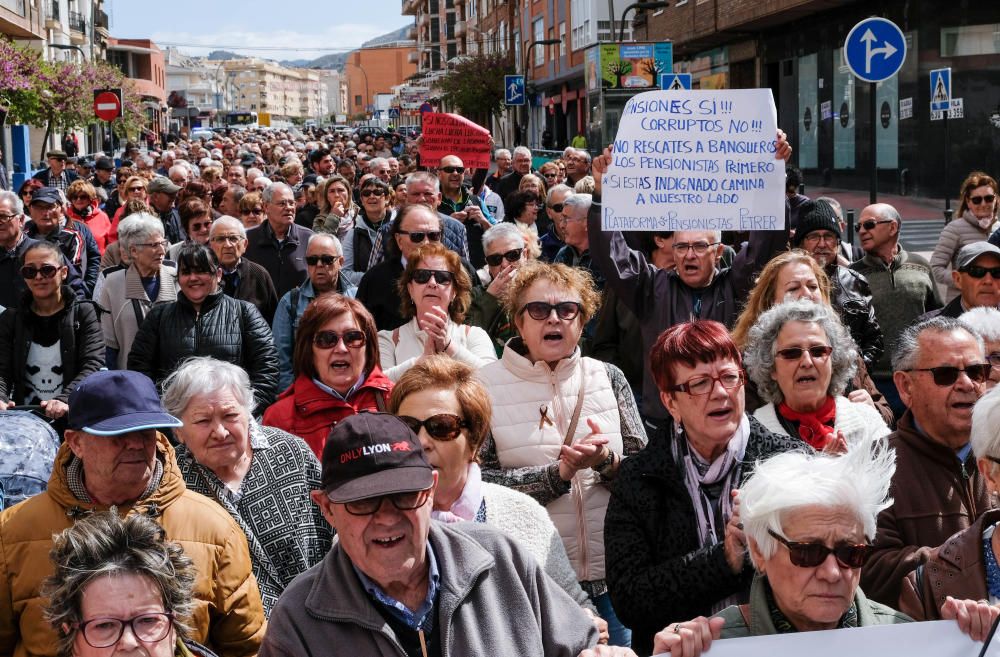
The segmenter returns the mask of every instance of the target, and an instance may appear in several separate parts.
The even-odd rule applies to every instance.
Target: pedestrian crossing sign
[[[952,95],[951,80],[951,68],[934,69],[930,73],[930,89],[931,95],[930,108],[932,112],[939,111],[945,111],[950,108]]]
[[[665,73],[660,75],[660,86],[661,90],[690,90],[692,86],[692,78],[691,74],[685,73]]]

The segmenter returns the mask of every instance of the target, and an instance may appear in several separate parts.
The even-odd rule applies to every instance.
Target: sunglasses
[[[576,318],[582,310],[582,305],[578,302],[566,301],[555,304],[550,304],[546,302],[536,301],[527,303],[522,307],[521,312],[527,311],[528,315],[533,319],[540,321],[547,320],[550,316],[553,310],[555,310],[558,318],[562,320],[572,320]]]
[[[40,275],[44,279],[49,279],[54,277],[60,268],[50,264],[45,264],[38,268],[28,265],[22,267],[20,273],[23,278],[31,281]]]
[[[338,260],[339,256],[335,256],[327,254],[322,255],[318,255],[306,256],[306,261],[309,266],[315,266],[321,262],[324,266],[331,266]]]
[[[380,189],[366,189],[360,192],[361,197],[381,196],[385,196],[387,193]]]
[[[251,208],[253,209],[244,210],[243,213],[245,214],[258,215],[262,215],[265,213],[264,212],[263,208]]]
[[[448,174],[453,174],[455,173],[462,174],[466,171],[464,167],[454,166],[448,166],[442,167],[439,170]]]
[[[197,232],[208,229],[212,226],[212,221],[205,222],[201,222],[195,223],[190,224],[190,232]]]
[[[812,568],[821,565],[829,555],[833,554],[838,564],[844,568],[857,569],[862,567],[866,562],[871,554],[873,546],[866,544],[844,544],[831,548],[821,543],[803,542],[796,542],[790,541],[769,529],[768,532],[770,536],[785,546],[788,550],[791,563],[796,566],[806,568]]]
[[[890,223],[894,222],[891,220],[867,220],[863,222],[855,225],[855,232],[859,233],[862,228],[868,231],[874,230],[877,225],[881,224]]]
[[[417,269],[413,271],[412,280],[421,285],[426,284],[433,278],[437,284],[442,286],[452,284],[455,278],[453,273],[449,271],[424,269]]]
[[[931,368],[914,368],[907,371],[914,372],[931,372],[935,384],[942,387],[953,385],[957,380],[960,372],[965,372],[969,379],[975,383],[984,383],[988,378],[991,371],[991,365],[987,363],[970,365],[964,368],[960,368],[953,366],[943,366]]]
[[[411,242],[415,244],[421,243],[426,238],[432,242],[440,242],[442,234],[441,231],[419,232],[410,232],[399,229],[398,234],[408,236]]]
[[[502,253],[492,254],[485,257],[487,263],[491,266],[499,266],[504,259],[511,263],[516,262],[520,259],[523,252],[523,248],[518,248]]]
[[[141,186],[138,186],[134,187],[130,187],[125,191],[132,193],[139,192],[143,192],[147,189],[146,188]]]
[[[88,202],[92,199],[87,195],[83,194],[79,194],[70,197],[71,202],[72,201],[81,200],[88,201]]]
[[[555,203],[548,206],[551,209],[555,212],[559,213],[562,212],[565,206],[564,203]]]
[[[425,428],[428,434],[436,440],[447,441],[455,440],[460,434],[462,429],[468,426],[465,420],[453,414],[442,413],[431,416],[422,421],[410,416],[398,416],[415,434],[419,434],[421,427]]]
[[[313,336],[313,345],[321,349],[330,349],[335,348],[342,340],[346,348],[360,348],[366,345],[366,338],[364,333],[360,330],[355,329],[346,331],[341,335],[329,330],[319,331]]]
[[[383,500],[388,499],[397,510],[404,511],[416,509],[424,505],[429,497],[430,489],[418,491],[406,492],[362,499],[344,503],[344,507],[350,514],[358,516],[373,515],[382,507]]]
[[[979,205],[984,202],[988,204],[993,203],[996,197],[992,194],[981,196],[975,196],[969,197],[969,202],[974,205]]]
[[[988,272],[994,280],[1000,280],[1000,267],[994,267],[990,268],[974,265],[970,265],[960,271],[967,274],[972,277],[978,279],[984,278]]]
[[[801,358],[804,353],[808,352],[811,358],[815,360],[824,359],[832,353],[833,348],[826,345],[819,345],[806,348],[794,347],[778,350],[774,353],[783,359],[791,361],[802,359]]]

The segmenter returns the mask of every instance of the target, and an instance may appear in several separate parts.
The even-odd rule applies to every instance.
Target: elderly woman
[[[142,176],[134,175],[129,178],[125,183],[124,188],[125,194],[121,197],[122,203],[112,219],[112,224],[108,239],[110,243],[118,240],[118,228],[120,223],[127,215],[124,213],[127,205],[130,201],[137,201],[148,202],[147,193],[148,180]]]
[[[263,201],[260,193],[255,191],[250,191],[243,196],[239,202],[239,217],[246,229],[261,225],[266,218]]]
[[[313,221],[312,230],[316,232],[324,232],[332,234],[341,239],[353,229],[356,217],[360,211],[360,207],[354,202],[351,192],[351,183],[341,175],[334,175],[324,180],[318,185],[316,194],[318,199],[319,212]]]
[[[679,657],[698,656],[717,639],[907,623],[910,617],[867,598],[859,587],[860,571],[870,554],[878,512],[893,503],[887,496],[895,463],[894,452],[869,441],[849,450],[844,457],[797,450],[760,463],[740,493],[740,516],[756,573],[748,604],[728,607],[716,618],[673,623],[657,635],[653,650]],[[958,620],[959,628],[978,641],[983,641],[1000,610],[983,601],[951,599],[943,605],[942,618]]]
[[[360,191],[361,207],[355,218],[353,228],[345,233],[341,239],[343,247],[345,264],[341,273],[351,285],[357,285],[368,269],[375,243],[381,228],[392,221],[394,216],[391,200],[392,190],[387,184],[376,178],[370,177],[361,182]]]
[[[142,514],[130,514],[124,518],[113,512],[104,511],[84,517],[55,537],[51,557],[55,567],[44,588],[44,594],[49,600],[44,614],[59,635],[58,654],[64,657],[96,657],[114,654],[141,654],[150,657],[215,657],[211,651],[188,639],[190,617],[193,612],[192,594],[197,574],[195,565],[179,544],[167,541],[165,530],[152,518]]]
[[[584,324],[594,315],[599,297],[589,273],[565,266],[530,262],[523,264],[507,289],[504,306],[521,336],[508,342],[499,361],[484,366],[479,373],[491,395],[494,409],[490,436],[481,449],[484,479],[529,494],[546,507],[561,536],[578,579],[604,619],[608,620],[612,645],[629,645],[629,631],[618,621],[607,594],[605,579],[604,518],[610,496],[609,484],[617,478],[622,461],[643,449],[647,440],[628,384],[619,368],[582,356],[578,347]]]
[[[105,212],[100,209],[100,205],[96,190],[91,183],[81,179],[76,179],[66,190],[66,196],[69,202],[66,208],[65,214],[68,219],[79,221],[87,226],[93,235],[98,248],[101,254],[105,252],[111,227],[111,221]]]
[[[177,275],[179,290],[176,302],[154,305],[139,328],[128,356],[128,369],[142,372],[159,384],[184,360],[192,356],[210,356],[242,366],[249,374],[257,401],[255,413],[259,413],[272,402],[277,391],[277,357],[270,329],[258,310],[249,303],[226,296],[219,288],[222,272],[215,254],[208,247],[198,244],[185,244],[178,254]]]
[[[836,444],[842,439],[851,444],[887,436],[889,429],[875,409],[863,402],[853,402],[842,395],[848,381],[854,375],[858,353],[855,344],[834,311],[827,305],[803,299],[781,303],[762,314],[749,333],[745,356],[746,368],[760,395],[768,403],[755,411],[754,416],[772,433],[798,437],[815,449],[839,448]]]
[[[654,634],[671,620],[709,614],[748,594],[752,572],[744,558],[745,547],[733,493],[751,472],[755,461],[796,447],[801,442],[769,433],[756,419],[745,414],[742,357],[723,325],[714,321],[699,320],[670,327],[659,336],[650,353],[650,364],[662,401],[672,417],[672,435],[658,436],[638,457],[626,460],[619,474],[604,524],[609,593],[621,620],[633,630],[633,648],[641,655],[650,653]]]
[[[422,358],[436,354],[444,354],[478,368],[497,359],[489,336],[482,328],[463,324],[470,301],[471,282],[458,254],[437,242],[428,242],[419,246],[409,259],[398,283],[402,317],[410,321],[400,327],[379,332],[379,347],[382,370],[390,380],[397,381],[405,371]]]
[[[197,196],[191,196],[178,204],[178,212],[181,224],[188,239],[172,245],[168,251],[167,258],[172,261],[176,261],[177,255],[182,247],[187,243],[209,244],[210,231],[213,221],[211,206]]]
[[[983,338],[985,345],[985,351],[987,359],[992,366],[989,378],[984,385],[984,391],[988,391],[1000,384],[1000,310],[987,307],[977,307],[962,314],[959,319],[970,327]]]
[[[263,415],[263,423],[286,431],[302,438],[319,458],[331,427],[344,418],[364,410],[384,410],[393,385],[379,367],[379,345],[374,320],[361,302],[336,293],[325,293],[315,298],[302,315],[296,332],[293,359],[294,382]]]
[[[319,508],[311,503],[309,491],[320,489],[320,464],[303,440],[278,429],[260,426],[252,417],[254,393],[246,372],[238,366],[206,357],[195,357],[187,360],[164,381],[163,403],[168,412],[181,420],[184,426],[174,430],[177,462],[188,488],[215,500],[229,513],[245,533],[265,612],[268,616],[274,604],[292,579],[321,560],[331,546],[332,533]]]
[[[482,239],[486,262],[486,266],[477,272],[484,286],[474,288],[467,322],[473,326],[479,327],[486,331],[492,341],[497,356],[501,355],[507,341],[516,335],[516,329],[502,306],[502,300],[510,283],[515,277],[518,268],[529,259],[526,236],[520,229],[509,223],[498,223],[485,232]]]
[[[957,217],[943,228],[930,260],[931,267],[935,280],[945,288],[945,303],[950,302],[960,294],[950,271],[957,271],[956,262],[957,256],[962,247],[975,242],[987,240],[995,225],[1000,207],[1000,187],[994,178],[981,171],[974,171],[963,181],[960,191],[961,201]]]
[[[538,198],[533,191],[520,191],[509,194],[505,200],[505,221],[513,223],[518,227],[527,231],[536,238],[546,232],[537,224],[538,216]]]

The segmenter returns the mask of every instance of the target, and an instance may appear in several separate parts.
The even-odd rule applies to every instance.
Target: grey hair
[[[962,314],[958,319],[967,325],[971,328],[985,340],[992,341],[1000,341],[1000,310],[989,307],[976,307]]]
[[[254,396],[249,377],[244,369],[234,364],[209,357],[193,357],[187,359],[164,380],[162,399],[164,406],[170,414],[180,417],[192,399],[198,395],[209,394],[216,391],[228,389],[242,406],[246,417],[250,419],[255,403]]]
[[[131,247],[146,241],[155,233],[165,234],[163,223],[158,217],[146,212],[133,213],[120,221],[118,229],[118,238],[125,253],[130,253]]]
[[[99,578],[126,575],[139,575],[155,583],[160,592],[165,611],[175,614],[171,623],[179,636],[186,637],[189,631],[187,623],[195,607],[192,597],[196,576],[196,569],[192,560],[178,543],[167,541],[164,528],[145,514],[129,514],[123,519],[115,507],[82,518],[54,537],[50,558],[54,564],[53,574],[43,582],[42,595],[48,598],[45,617],[59,635],[58,648],[60,656],[68,657],[74,654],[73,647],[83,616],[81,611],[83,594],[88,585]]]
[[[567,197],[563,205],[568,208],[572,208],[574,218],[578,217],[578,212],[585,217],[592,205],[592,194],[575,193]]]
[[[778,404],[785,398],[777,382],[771,377],[775,370],[775,358],[778,335],[787,322],[797,321],[817,324],[822,328],[833,350],[831,356],[831,378],[827,391],[830,396],[842,395],[848,382],[857,371],[858,348],[839,318],[829,305],[802,299],[778,304],[763,313],[748,333],[744,361],[748,374],[757,387],[760,395],[766,401]]]
[[[1000,386],[996,386],[977,401],[973,410],[970,443],[976,458],[982,458],[990,456],[1000,457]],[[997,467],[997,463],[992,463],[993,467]]]
[[[843,215],[842,206],[839,201],[831,197],[826,196],[821,196],[813,200],[818,201],[823,201],[830,205],[834,211],[839,220],[843,221]]]
[[[292,188],[287,184],[280,182],[273,182],[266,186],[262,192],[262,201],[266,203],[271,203],[274,196],[279,190],[287,190],[293,193]]]
[[[524,146],[517,146],[513,151],[513,156],[522,155],[526,155],[530,158],[533,156],[530,149]]]
[[[388,166],[388,159],[381,157],[375,157],[368,161],[369,169],[372,169],[378,167],[384,164]]]
[[[168,169],[168,174],[176,172],[182,172],[186,176],[190,176],[193,172],[184,160],[178,161]]]
[[[318,232],[313,234],[308,238],[307,247],[315,241],[322,240],[327,241],[331,241],[337,254],[343,256],[343,249],[341,241],[335,235],[328,233]]]
[[[482,244],[485,251],[489,251],[491,245],[496,241],[507,238],[519,242],[523,249],[526,245],[523,233],[513,223],[503,222],[495,225],[485,231],[482,237]]]
[[[919,338],[926,332],[939,333],[948,333],[958,331],[964,331],[973,337],[978,344],[981,352],[985,353],[985,345],[982,337],[968,325],[957,319],[948,317],[938,316],[910,326],[902,331],[896,342],[896,349],[892,357],[892,363],[893,371],[907,371],[915,368],[920,356],[920,349]]]
[[[421,182],[432,185],[436,192],[440,192],[440,180],[435,174],[425,171],[420,171],[409,174],[406,179],[406,184],[409,185],[414,182]]]
[[[592,176],[588,175],[583,177],[574,184],[574,191],[579,194],[593,194],[596,190],[596,185],[595,180]]]
[[[575,149],[576,155],[584,159],[589,165],[592,161],[592,157],[590,153],[586,150],[582,149]]]
[[[550,202],[553,197],[556,193],[567,193],[572,195],[575,191],[570,186],[560,183],[549,188],[546,199],[547,202]]]
[[[210,237],[215,235],[218,229],[226,228],[237,231],[244,240],[247,236],[245,227],[242,222],[238,219],[229,215],[222,215],[213,221],[210,228]]]
[[[494,151],[494,161],[500,157],[505,154],[508,158],[512,157],[510,150],[501,148]]]
[[[0,202],[7,201],[12,205],[14,212],[18,215],[23,215],[24,211],[24,206],[23,201],[15,192],[7,191],[0,191]]]
[[[779,546],[768,530],[784,537],[783,524],[795,511],[805,507],[846,508],[855,516],[863,528],[864,535],[870,540],[875,537],[877,514],[892,504],[889,492],[896,465],[895,452],[883,439],[865,439],[848,449],[848,453],[838,456],[820,452],[797,450],[781,453],[757,464],[754,471],[741,488],[740,503],[740,516],[746,535],[757,547],[764,559],[770,559]],[[754,563],[759,571],[762,564]]]

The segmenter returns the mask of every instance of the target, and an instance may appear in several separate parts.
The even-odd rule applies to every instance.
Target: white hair
[[[513,152],[513,156],[521,155],[525,155],[529,158],[533,157],[530,149],[524,146],[517,146]]]
[[[15,192],[7,191],[0,191],[0,202],[5,201],[10,203],[15,214],[19,215],[23,215],[24,211],[24,206],[23,201]]]
[[[307,246],[318,240],[329,241],[333,244],[334,248],[338,255],[343,255],[343,248],[341,242],[335,235],[321,232],[317,232],[312,234],[308,239]]]
[[[560,183],[549,188],[546,199],[547,202],[551,202],[551,200],[556,193],[567,193],[571,195],[574,193],[574,189],[567,185]]]
[[[210,237],[215,235],[218,230],[225,228],[237,231],[242,238],[246,239],[246,229],[243,223],[238,219],[229,215],[222,215],[212,222],[210,229]]]
[[[376,157],[371,159],[368,163],[369,169],[374,169],[380,167],[384,165],[388,166],[388,159],[380,157]]]
[[[520,244],[520,248],[524,248],[526,244],[523,233],[513,223],[507,222],[503,222],[494,225],[485,232],[482,237],[482,242],[484,251],[488,251],[491,244],[498,240],[506,238],[513,240]]]
[[[511,152],[507,149],[499,148],[494,153],[494,161],[504,155],[508,158],[511,158],[512,156]]]
[[[185,166],[185,162],[181,160],[169,168],[168,172],[168,176],[173,173],[180,173],[186,177],[191,176],[191,170],[189,167]]]
[[[958,319],[967,325],[985,340],[992,341],[1000,341],[1000,310],[989,307],[976,307],[962,314]]]
[[[121,220],[118,229],[118,239],[124,253],[129,254],[132,246],[147,241],[153,234],[158,233],[163,237],[164,233],[163,222],[158,217],[146,212],[139,212],[130,215]]]
[[[281,182],[274,182],[265,187],[261,194],[263,203],[271,203],[276,193],[282,190],[287,190],[295,194],[290,186]]]
[[[564,206],[572,209],[571,215],[575,218],[581,217],[585,218],[592,205],[592,194],[574,193],[565,199]]]
[[[977,458],[982,458],[990,456],[1000,457],[1000,386],[996,386],[977,401],[974,407],[972,418],[972,426],[970,438],[970,443],[973,451]],[[993,467],[997,467],[997,463],[992,463]]]
[[[820,452],[798,450],[781,453],[757,464],[753,473],[740,490],[740,516],[746,535],[755,543],[763,558],[769,559],[777,550],[777,542],[769,535],[769,530],[784,537],[782,523],[794,510],[812,506],[828,508],[847,508],[863,527],[864,534],[870,541],[875,537],[877,514],[892,504],[889,491],[895,468],[895,451],[881,439],[868,439],[851,446],[846,454],[838,456]]]
[[[234,364],[209,357],[193,357],[186,360],[164,380],[162,400],[165,407],[170,414],[178,417],[183,414],[190,401],[196,396],[228,389],[240,404],[246,417],[250,418],[255,404],[254,395],[248,375],[245,370]]]

